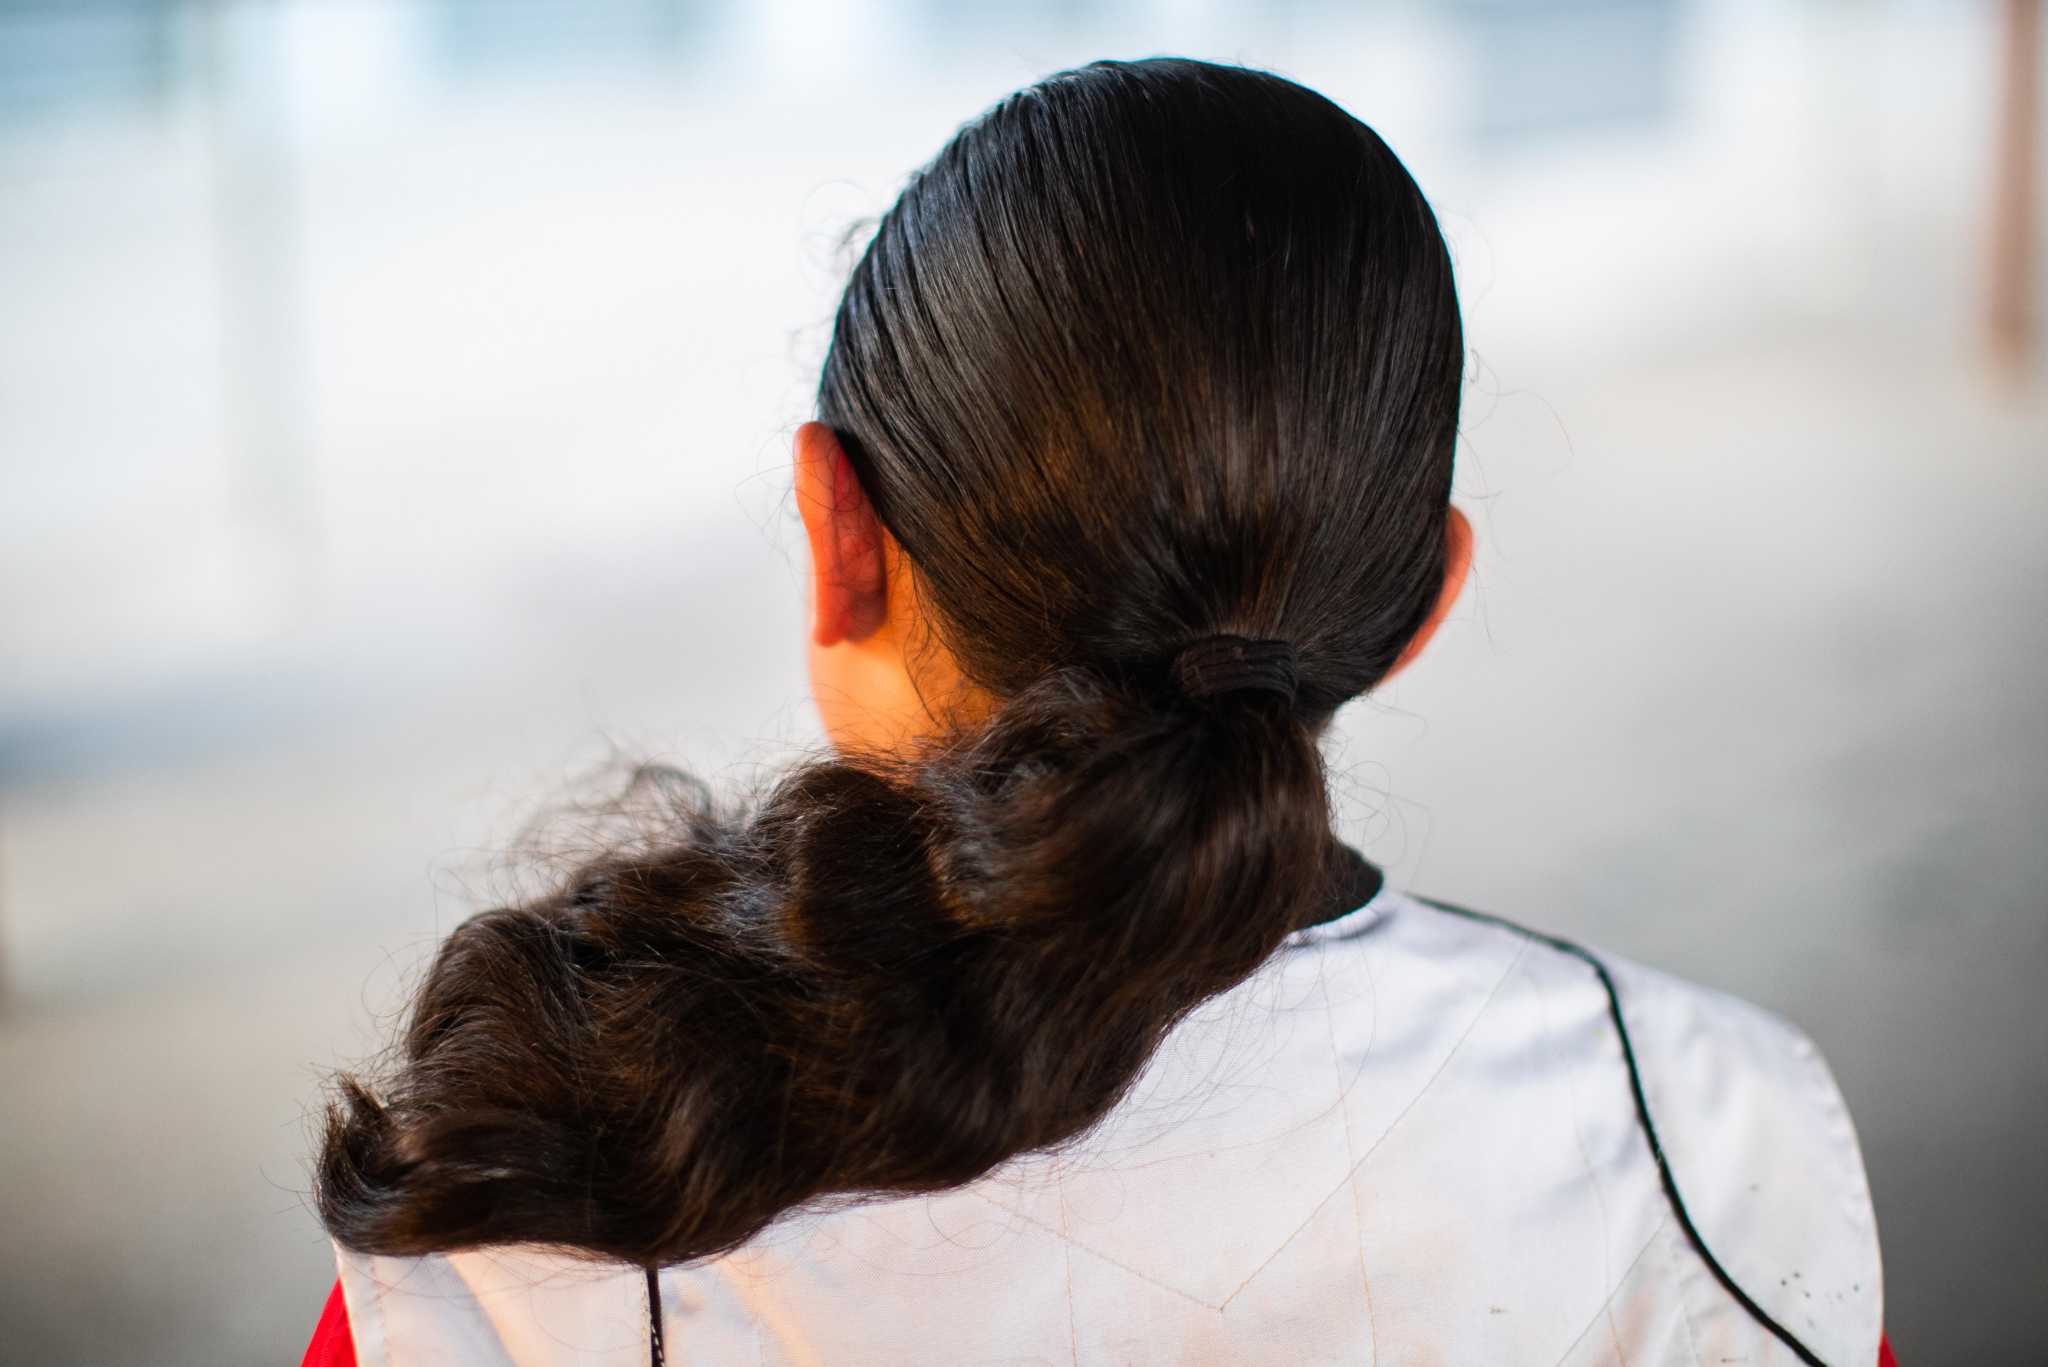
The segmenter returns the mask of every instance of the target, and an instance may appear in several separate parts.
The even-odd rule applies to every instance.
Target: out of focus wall
[[[0,4],[0,1230],[0,1361],[59,1365],[288,1362],[305,1342],[333,1268],[304,1200],[307,1118],[323,1070],[371,1053],[434,937],[505,882],[519,824],[606,755],[673,757],[736,784],[817,737],[799,666],[801,545],[786,503],[787,463],[858,229],[957,125],[1018,84],[1089,58],[1169,52],[1269,66],[1327,92],[1379,129],[1415,171],[1453,238],[1473,348],[1457,492],[1481,532],[1476,584],[1429,656],[1345,717],[1334,755],[1347,828],[1403,882],[1601,943],[1782,1010],[1821,1042],[1857,1117],[1879,1205],[1893,1340],[1906,1363],[2038,1363],[2048,1338],[2048,1200],[2035,1176],[2048,1109],[2048,1020],[2032,1005],[2048,962],[2048,727],[2039,708],[2048,656],[2048,393],[2041,364],[1992,369],[1980,345],[2001,7],[1986,3],[1548,0],[1346,5],[532,2],[121,4]]]

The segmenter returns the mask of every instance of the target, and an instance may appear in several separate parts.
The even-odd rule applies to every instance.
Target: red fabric
[[[330,1293],[302,1363],[300,1367],[357,1367],[341,1285],[338,1278]],[[1878,1367],[1899,1367],[1886,1337],[1880,1343]]]
[[[337,1279],[328,1297],[300,1367],[358,1367],[340,1281]]]

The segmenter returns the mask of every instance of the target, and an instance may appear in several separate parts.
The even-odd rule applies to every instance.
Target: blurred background
[[[818,736],[801,675],[801,538],[787,499],[788,453],[862,229],[955,127],[1019,84],[1098,56],[1189,55],[1269,67],[1324,91],[1380,130],[1415,172],[1453,239],[1472,346],[1456,495],[1480,531],[1476,582],[1428,657],[1345,715],[1333,753],[1347,832],[1402,883],[1596,943],[1770,1005],[1818,1039],[1858,1121],[1884,1240],[1890,1334],[1907,1367],[2048,1361],[2048,1015],[2048,718],[2048,372],[2032,334],[2042,309],[2038,4],[2023,0],[1510,0],[1227,4],[1188,0],[416,0],[412,3],[0,3],[0,1361],[61,1367],[297,1362],[335,1269],[306,1201],[309,1114],[325,1071],[372,1054],[435,938],[511,878],[520,827],[610,756],[670,758],[739,785]]]

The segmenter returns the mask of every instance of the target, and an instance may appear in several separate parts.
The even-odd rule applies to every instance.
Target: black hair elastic
[[[1240,691],[1270,691],[1293,702],[1298,685],[1296,654],[1292,646],[1283,640],[1249,638],[1232,634],[1218,634],[1196,640],[1183,647],[1173,660],[1169,671],[1181,692],[1189,698],[1202,699]]]

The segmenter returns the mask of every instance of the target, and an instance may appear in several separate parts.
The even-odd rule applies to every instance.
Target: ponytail
[[[397,1072],[380,1094],[351,1079],[330,1114],[316,1190],[321,1216],[338,1241],[369,1253],[410,1254],[497,1242],[551,1243],[653,1266],[700,1258],[742,1243],[786,1211],[834,1194],[927,1191],[970,1181],[1012,1156],[1072,1139],[1114,1106],[1173,1022],[1262,963],[1319,894],[1332,846],[1320,753],[1285,697],[1248,691],[1159,702],[1077,670],[1064,670],[1009,700],[978,735],[950,740],[906,761],[833,760],[796,769],[749,816],[723,824],[700,808],[688,841],[651,856],[601,861],[579,871],[554,898],[475,916],[444,942],[414,1005]]]

